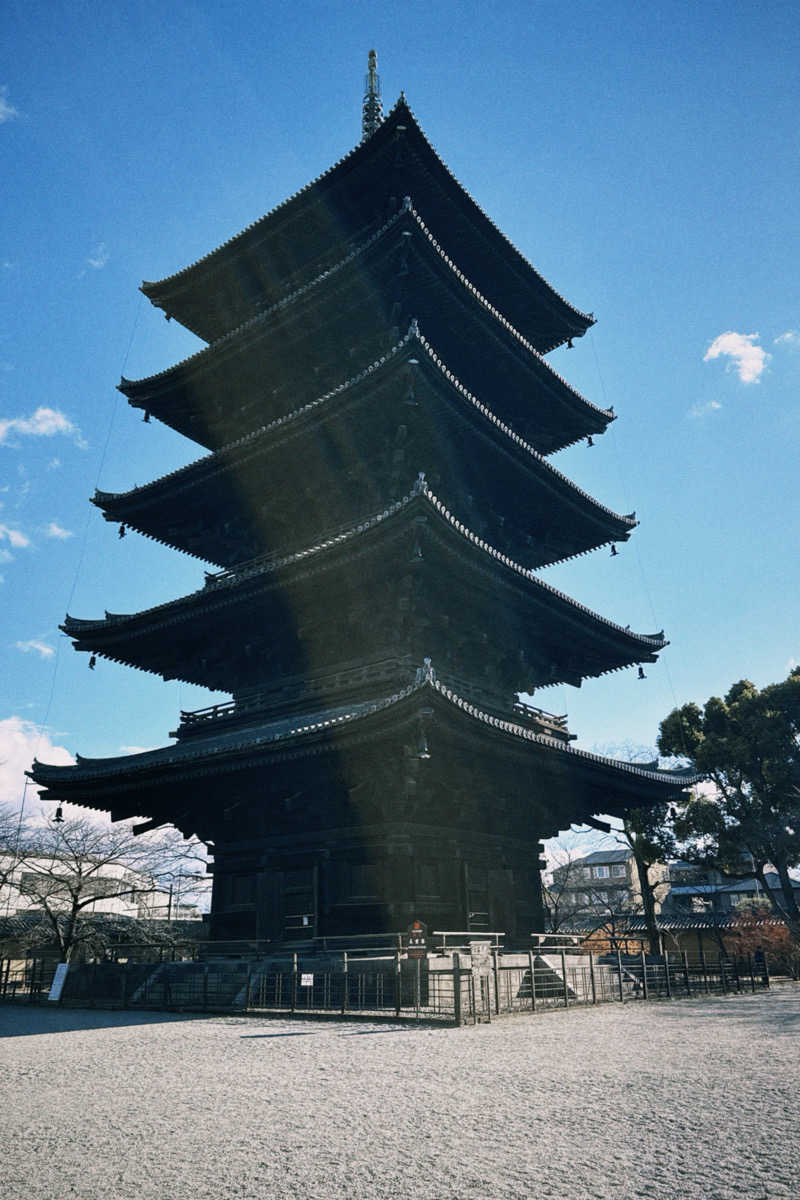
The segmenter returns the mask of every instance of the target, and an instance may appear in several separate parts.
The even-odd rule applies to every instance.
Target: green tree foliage
[[[800,915],[789,871],[800,863],[800,668],[795,668],[785,681],[759,689],[746,679],[734,684],[724,698],[711,697],[702,708],[692,702],[672,711],[661,724],[658,742],[660,753],[691,758],[698,772],[715,785],[716,795],[695,795],[676,816],[675,831],[684,845],[684,857],[714,865],[732,878],[758,877],[776,914],[785,920],[796,942],[800,943]],[[765,870],[771,863],[781,880],[778,893],[766,885]]]

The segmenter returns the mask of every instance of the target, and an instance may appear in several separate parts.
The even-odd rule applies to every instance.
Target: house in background
[[[104,863],[80,884],[81,901],[90,900],[80,908],[83,915],[99,914],[141,920],[201,920],[201,915],[196,905],[184,903],[170,891],[163,889],[153,877],[119,863]],[[28,855],[19,861],[9,855],[0,855],[0,879],[3,883],[0,899],[0,915],[8,917],[43,913],[46,904],[52,909],[67,911],[76,882],[74,860],[62,862],[50,855]]]
[[[611,914],[623,914],[641,911],[641,891],[633,853],[628,847],[597,851],[554,869],[548,890],[550,912],[557,908],[561,917],[607,917]],[[655,864],[649,871],[650,882],[656,886],[656,911],[660,910],[661,902],[668,889],[668,869],[666,864]]]
[[[662,904],[663,915],[673,917],[709,914],[728,917],[742,907],[768,901],[761,883],[755,879],[729,879],[717,870],[681,861],[669,863],[670,888]],[[768,871],[765,876],[770,890],[780,894],[780,882],[777,873]],[[800,879],[794,888],[795,896],[800,904]]]

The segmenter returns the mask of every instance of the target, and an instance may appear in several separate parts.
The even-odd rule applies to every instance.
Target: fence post
[[[292,958],[293,962],[291,980],[291,1011],[293,1014],[296,1010],[297,994],[297,977],[298,957],[296,952],[294,952]]]
[[[617,959],[618,975],[619,999],[620,1002],[624,1002],[624,995],[622,971],[621,951],[617,946],[616,955]]]
[[[244,1005],[245,1011],[249,1010],[251,1003],[252,964],[249,960],[248,964],[244,998],[245,1002]]]
[[[647,968],[646,955],[644,950],[641,950],[641,957],[642,978],[643,994],[643,998],[646,1002],[649,998],[647,978]]]
[[[770,988],[770,975],[766,953],[763,954],[763,981],[766,988]]]
[[[499,1015],[501,1010],[500,1005],[499,980],[498,953],[497,947],[492,947],[493,975],[494,992],[495,1004],[495,1012]]]
[[[592,1002],[593,1006],[597,1004],[597,994],[595,970],[595,965],[594,954],[590,953],[589,958],[590,981],[591,985]]]
[[[682,957],[684,969],[685,984],[688,998],[692,995],[689,971],[688,956],[688,952],[684,951],[682,953]]]
[[[701,944],[700,951],[700,959],[705,993],[708,994],[710,990],[706,961],[704,951]]]
[[[344,1014],[346,1010],[348,995],[348,961],[347,952],[343,950],[343,967],[342,990],[341,1013]]]
[[[729,992],[727,976],[727,969],[725,959],[724,961],[723,956],[720,952],[719,959],[719,966],[721,979],[722,989],[724,993]]]
[[[735,979],[737,992],[741,992],[741,980],[739,968],[739,960],[738,956],[734,955],[733,961],[733,972]]]
[[[399,948],[395,952],[395,1013],[398,1018],[400,1016],[402,1001],[402,985],[401,962],[401,953]]]
[[[672,999],[672,989],[669,971],[669,952],[665,951],[663,955],[664,963],[667,998]]]
[[[534,1013],[536,1009],[535,970],[533,951],[529,949],[528,953],[529,967],[531,982],[531,1008]]]
[[[127,968],[127,964],[120,964],[121,968],[120,985],[120,1008],[125,1010],[127,1002],[127,981],[128,977]]]
[[[561,960],[563,984],[564,1003],[565,1008],[569,1006],[569,989],[567,976],[566,957],[564,950],[561,950]]]
[[[752,953],[748,952],[747,958],[748,960],[748,967],[751,983],[751,991],[754,993],[756,989],[755,982]]]
[[[461,977],[460,954],[455,952],[452,959],[453,977],[454,1019],[454,1025],[460,1027],[462,1019],[461,1008]]]

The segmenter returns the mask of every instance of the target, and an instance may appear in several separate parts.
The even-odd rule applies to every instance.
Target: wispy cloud
[[[105,243],[98,243],[86,260],[87,266],[95,270],[101,270],[106,266],[109,259],[109,255]]]
[[[6,443],[11,436],[38,436],[71,435],[79,444],[83,444],[79,431],[63,412],[41,405],[32,415],[0,419],[0,444]]]
[[[37,654],[43,659],[48,659],[53,657],[55,653],[54,649],[45,643],[37,639],[31,639],[27,641],[17,641],[15,644],[17,649],[24,653],[33,653]]]
[[[0,563],[8,563],[14,560],[14,557],[9,550],[0,547]]]
[[[720,402],[713,399],[704,403],[696,402],[689,410],[689,416],[695,418],[699,418],[719,410],[723,407]]]
[[[793,349],[800,349],[800,332],[796,330],[791,329],[776,337],[773,341],[774,345],[788,346]]]
[[[12,548],[20,549],[30,545],[30,539],[24,534],[20,530],[12,528],[4,524],[0,524],[0,541],[7,540]]]
[[[62,540],[66,540],[73,536],[73,532],[66,529],[61,526],[55,521],[50,521],[45,530],[45,535],[49,538]]]
[[[8,86],[0,86],[0,124],[13,120],[19,116],[19,111],[7,100],[8,90]]]
[[[744,383],[758,382],[771,356],[757,343],[760,334],[742,334],[731,330],[717,336],[710,345],[702,361],[707,362],[722,356],[731,358],[732,362],[727,366],[737,371],[740,380]]]

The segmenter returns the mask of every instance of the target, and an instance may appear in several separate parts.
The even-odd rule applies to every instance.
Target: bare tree
[[[175,831],[136,837],[128,826],[103,826],[84,820],[69,820],[30,831],[17,861],[21,873],[20,890],[30,903],[32,909],[41,911],[42,921],[32,937],[40,942],[44,936],[57,944],[62,961],[69,962],[82,942],[90,942],[97,937],[96,923],[89,919],[97,902],[126,898],[131,900],[158,891],[157,876],[191,865],[197,868],[206,863],[201,843],[187,842]]]

